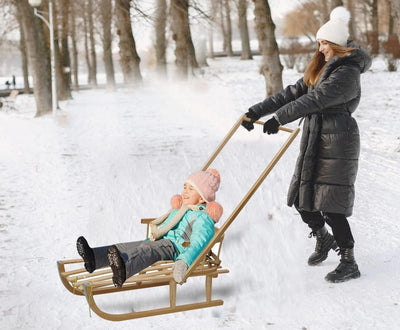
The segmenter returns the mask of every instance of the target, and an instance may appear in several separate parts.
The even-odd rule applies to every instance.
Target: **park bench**
[[[15,89],[11,91],[8,97],[2,98],[0,100],[0,110],[8,111],[12,110],[16,110],[15,104],[19,91]]]

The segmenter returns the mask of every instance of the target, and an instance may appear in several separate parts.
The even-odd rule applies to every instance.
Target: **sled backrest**
[[[300,130],[299,127],[293,130],[280,126],[279,129],[290,133],[290,135],[269,163],[253,185],[230,215],[223,223],[212,239],[203,250],[186,272],[185,279],[186,280],[207,254],[216,243],[223,237],[225,232],[235,219],[265,179],[296,137]],[[238,119],[238,120],[219,145],[209,159],[205,164],[202,169],[204,172],[209,167],[224,147],[240,126],[244,120],[249,121],[251,120],[244,115]],[[264,123],[260,121],[256,121],[255,124],[263,125]]]

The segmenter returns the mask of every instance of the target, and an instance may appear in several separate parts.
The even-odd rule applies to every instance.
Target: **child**
[[[150,224],[151,232],[150,238],[143,241],[120,243],[110,246],[91,248],[84,237],[79,237],[76,244],[79,255],[83,258],[86,270],[91,273],[96,269],[110,265],[113,272],[113,282],[116,287],[121,287],[126,279],[144,269],[157,261],[164,260],[174,260],[173,274],[174,280],[178,283],[182,283],[187,270],[214,235],[214,226],[222,214],[222,206],[215,201],[215,194],[219,187],[221,177],[216,169],[192,173],[185,182],[182,194],[173,196],[171,200],[172,209],[166,214],[156,219]],[[182,246],[184,242],[190,240],[190,245],[186,247]]]

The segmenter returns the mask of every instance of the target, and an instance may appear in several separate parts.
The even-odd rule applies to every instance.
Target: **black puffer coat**
[[[315,87],[306,85],[302,79],[278,93],[255,105],[250,109],[261,117],[268,114],[275,113],[282,125],[300,118],[304,118],[303,131],[300,144],[300,152],[288,193],[288,205],[292,206],[295,202],[299,208],[308,211],[320,211],[344,214],[349,217],[352,213],[355,193],[354,187],[358,166],[358,159],[360,148],[359,130],[356,121],[351,115],[356,109],[359,103],[361,94],[360,81],[360,73],[364,73],[371,66],[371,59],[355,42],[349,42],[348,47],[357,47],[349,56],[341,58],[334,56],[326,65]]]

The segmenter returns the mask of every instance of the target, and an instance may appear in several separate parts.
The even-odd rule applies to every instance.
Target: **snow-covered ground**
[[[333,252],[321,266],[309,267],[306,260],[314,247],[314,240],[307,238],[309,231],[294,210],[286,206],[286,193],[297,156],[299,137],[293,144],[228,230],[221,255],[223,265],[231,271],[214,280],[214,298],[224,299],[224,306],[116,323],[101,319],[94,312],[90,318],[86,299],[67,293],[58,278],[56,260],[77,257],[75,243],[77,236],[84,235],[92,245],[143,239],[146,231],[139,222],[142,217],[158,216],[168,209],[170,196],[180,192],[186,175],[200,168],[240,115],[264,97],[264,80],[258,73],[259,58],[253,61],[233,59],[212,59],[202,75],[185,83],[156,81],[148,74],[142,87],[132,89],[122,88],[113,94],[98,89],[73,94],[73,100],[61,103],[62,110],[54,119],[51,115],[32,119],[34,103],[32,96],[18,96],[17,103],[20,113],[0,113],[0,328],[5,329],[138,329],[156,328],[185,329],[399,329],[400,319],[400,113],[397,106],[400,96],[399,74],[385,72],[381,61],[376,60],[371,70],[362,76],[363,98],[355,115],[361,129],[362,147],[354,213],[350,220],[356,242],[355,253],[362,275],[360,279],[340,284],[329,284],[324,279],[324,275],[336,267],[339,257]],[[225,207],[222,222],[232,211],[287,136],[285,131],[273,136],[264,135],[258,126],[252,133],[240,129],[213,164],[221,173],[222,183],[216,199]],[[99,304],[107,311],[120,312],[153,307],[169,301],[166,287],[98,297]],[[187,283],[178,287],[178,302],[202,297],[203,281],[190,278]],[[293,83],[300,77],[295,71],[284,71],[284,84]]]

